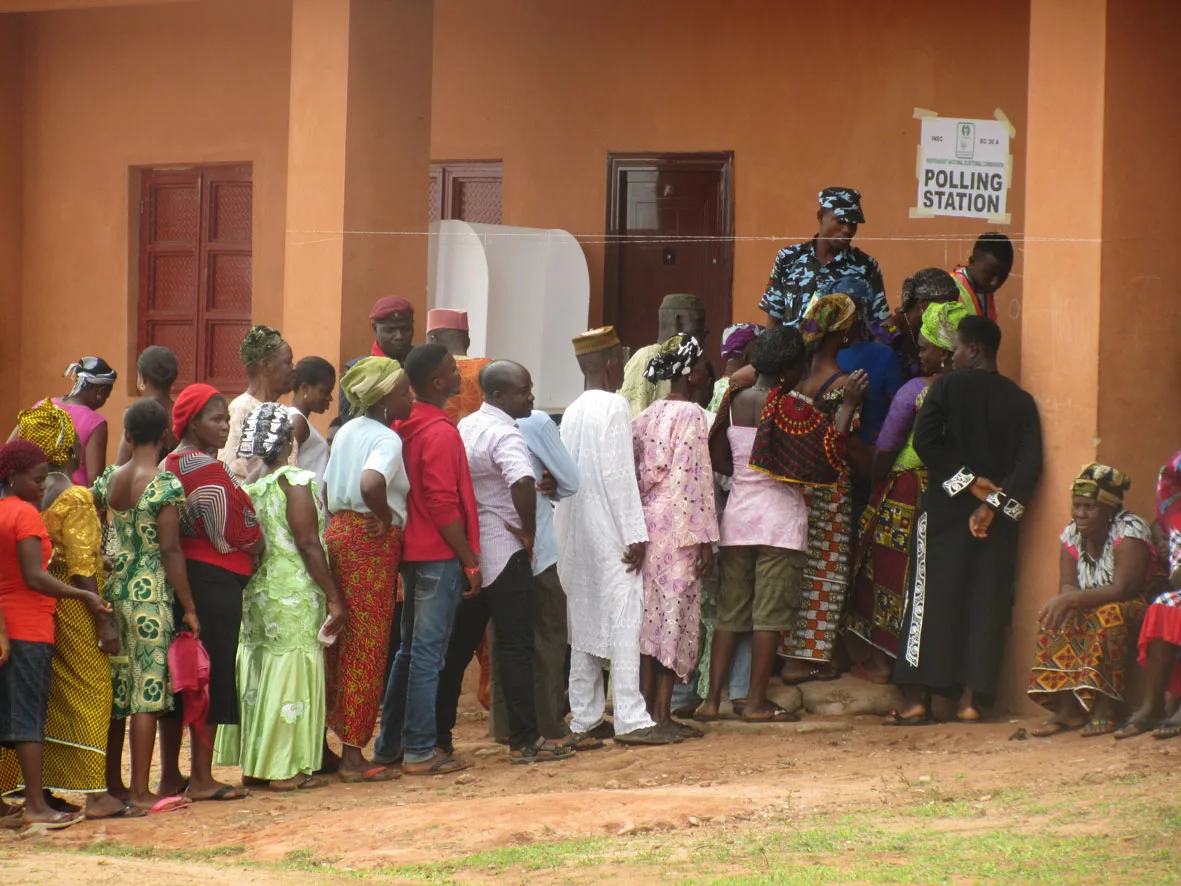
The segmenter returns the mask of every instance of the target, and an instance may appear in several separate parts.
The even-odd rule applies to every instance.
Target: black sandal
[[[565,760],[574,756],[576,752],[572,749],[559,744],[547,746],[545,737],[539,737],[533,744],[523,748],[518,748],[510,750],[510,762],[519,765]]]

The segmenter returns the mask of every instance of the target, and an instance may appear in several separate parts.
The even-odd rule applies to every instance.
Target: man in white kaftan
[[[643,583],[639,570],[648,536],[636,479],[628,401],[615,393],[622,368],[622,350],[612,327],[588,331],[573,340],[588,389],[563,413],[560,430],[563,443],[578,467],[582,480],[578,493],[559,502],[554,517],[559,546],[559,577],[566,592],[571,656],[569,691],[573,734],[598,734],[604,721],[606,699],[604,665],[611,661],[615,741],[627,744],[667,744],[674,738],[656,727],[648,713],[639,685],[640,656],[639,641],[643,612]]]

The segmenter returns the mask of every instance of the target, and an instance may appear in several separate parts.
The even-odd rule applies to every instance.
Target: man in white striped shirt
[[[531,414],[533,403],[531,376],[526,368],[510,361],[496,361],[483,368],[479,380],[485,396],[484,405],[457,425],[468,456],[480,525],[480,563],[484,586],[480,595],[462,602],[457,612],[439,688],[437,708],[437,741],[450,752],[463,673],[482,639],[490,617],[496,634],[499,671],[504,689],[510,732],[510,754],[514,764],[566,759],[573,752],[558,743],[546,741],[538,732],[534,703],[533,652],[533,606],[534,580],[531,566],[536,512],[535,474],[526,439],[514,422]]]

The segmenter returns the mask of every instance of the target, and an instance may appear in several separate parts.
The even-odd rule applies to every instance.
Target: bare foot
[[[87,795],[85,808],[87,819],[98,819],[110,817],[120,812],[125,807],[125,801],[108,793],[97,795],[93,794]]]
[[[212,780],[207,784],[191,784],[184,794],[185,798],[195,802],[204,801],[219,801],[243,799],[250,796],[250,792],[244,788],[233,786]]]
[[[719,716],[719,706],[709,700],[705,700],[691,713],[692,719],[702,722],[711,722],[717,720]]]

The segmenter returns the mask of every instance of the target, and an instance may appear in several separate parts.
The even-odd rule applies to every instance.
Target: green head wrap
[[[281,333],[277,330],[264,325],[255,325],[248,331],[240,347],[240,358],[243,365],[247,367],[251,366],[279,349],[284,342]]]
[[[960,323],[970,312],[960,301],[933,303],[924,310],[921,327],[921,335],[934,345],[944,351],[952,351],[955,347],[955,334]]]
[[[395,360],[383,357],[366,357],[354,364],[344,375],[341,381],[341,386],[348,401],[355,409],[364,412],[374,406],[394,389],[405,375],[400,363]]]

